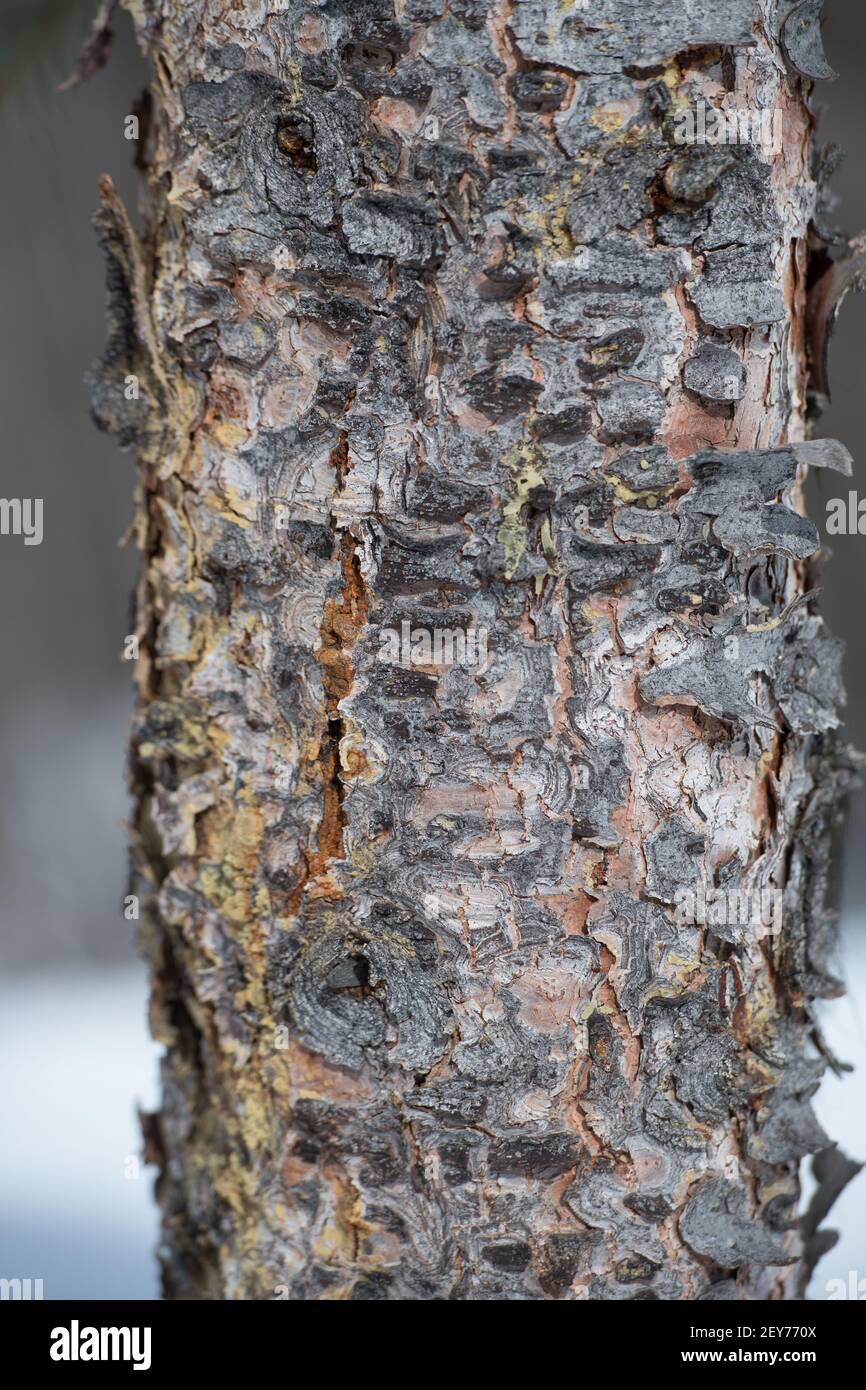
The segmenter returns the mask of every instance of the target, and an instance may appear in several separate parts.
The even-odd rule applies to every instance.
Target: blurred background
[[[44,498],[46,539],[37,547],[10,536],[0,544],[0,997],[0,1277],[42,1279],[47,1299],[158,1298],[153,1173],[140,1167],[136,1106],[155,1107],[157,1051],[146,1029],[146,977],[122,911],[126,861],[125,741],[132,700],[130,668],[121,657],[137,558],[118,544],[132,517],[133,461],[91,425],[82,376],[104,346],[104,274],[90,222],[100,172],[109,172],[131,213],[136,202],[135,145],[124,140],[124,123],[148,79],[125,13],[115,16],[113,53],[105,70],[66,94],[55,88],[71,71],[96,9],[96,0],[0,0],[0,131],[4,195],[0,203],[2,496]],[[848,826],[839,972],[850,993],[820,1011],[834,1052],[857,1067],[853,1078],[825,1081],[815,1106],[825,1129],[854,1158],[866,1156],[866,794],[855,796]],[[866,9],[860,0],[828,0],[824,43],[840,79],[819,85],[819,140],[839,143],[848,154],[832,185],[840,199],[834,219],[850,233],[866,228]],[[836,536],[825,580],[824,612],[831,629],[847,641],[848,738],[866,751],[866,539]],[[831,349],[832,404],[818,432],[844,440],[857,460],[866,460],[866,295],[847,300]],[[830,1279],[866,1278],[866,1170],[846,1191],[830,1217],[842,1238],[818,1266],[808,1296],[825,1299]],[[814,491],[812,513],[821,524],[825,500]]]

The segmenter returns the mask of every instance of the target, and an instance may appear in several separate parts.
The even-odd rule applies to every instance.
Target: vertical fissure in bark
[[[344,855],[343,835],[345,824],[343,774],[356,770],[357,756],[348,755],[348,768],[343,768],[341,759],[346,726],[340,712],[340,702],[351,693],[353,681],[351,649],[366,620],[367,601],[362,574],[354,540],[348,530],[340,534],[341,589],[337,599],[327,599],[321,627],[321,642],[315,657],[321,666],[327,726],[323,739],[323,813],[317,835],[317,854],[308,866],[308,878],[315,879],[327,870],[329,861],[342,859]],[[346,461],[346,446],[343,438],[334,455],[339,487],[341,471]]]

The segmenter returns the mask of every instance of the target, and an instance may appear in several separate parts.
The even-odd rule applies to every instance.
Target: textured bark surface
[[[110,262],[112,336],[94,388],[97,416],[139,455],[138,709],[133,744],[136,885],[146,908],[155,1036],[166,1043],[164,1109],[147,1126],[164,1216],[166,1294],[173,1297],[334,1299],[743,1298],[793,1296],[803,1272],[796,1216],[799,1159],[828,1145],[808,1105],[825,1065],[810,1002],[838,991],[825,963],[834,928],[827,893],[833,820],[851,765],[835,745],[840,653],[809,598],[818,534],[798,508],[805,466],[850,467],[842,446],[805,440],[808,233],[816,202],[808,92],[823,63],[816,8],[743,0],[244,0],[126,0],[155,73],[143,158],[147,171],[146,236],[139,242],[107,181],[97,224]],[[780,148],[681,146],[672,135],[677,115],[703,101],[778,114]],[[701,888],[784,894],[782,933],[680,920],[676,893]],[[409,630],[486,632],[475,662],[405,661],[383,638]]]

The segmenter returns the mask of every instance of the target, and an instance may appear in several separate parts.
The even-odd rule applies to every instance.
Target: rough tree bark
[[[818,5],[738,0],[126,0],[155,77],[142,131],[146,229],[140,241],[106,179],[97,224],[110,263],[110,344],[93,382],[96,414],[139,458],[138,711],[134,726],[135,870],[153,976],[152,1031],[166,1046],[163,1111],[145,1123],[164,1217],[165,1290],[169,1297],[336,1299],[750,1298],[795,1296],[808,1264],[796,1222],[799,1160],[828,1146],[809,1105],[826,1062],[811,1001],[838,991],[830,971],[829,842],[852,760],[836,743],[840,655],[810,597],[819,536],[799,503],[807,466],[851,467],[842,446],[807,439],[806,305],[817,191],[809,91],[822,70]],[[783,894],[782,932],[677,911],[681,892]],[[763,138],[721,146],[676,143],[676,120],[702,104],[767,114]],[[426,642],[442,629],[486,635],[463,660],[444,664]]]

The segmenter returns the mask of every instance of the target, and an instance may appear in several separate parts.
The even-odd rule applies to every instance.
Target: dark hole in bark
[[[332,968],[327,977],[327,985],[333,990],[354,989],[363,989],[368,985],[370,973],[369,962],[361,955],[354,955],[343,959]]]
[[[519,72],[511,79],[510,89],[516,103],[522,110],[538,113],[551,112],[561,107],[568,93],[568,81],[560,73],[541,69]]]
[[[374,43],[363,42],[348,44],[343,51],[343,61],[350,65],[387,69],[393,68],[395,56],[392,50],[385,46]]]
[[[294,168],[305,173],[316,173],[317,165],[315,156],[312,124],[307,118],[294,114],[282,117],[277,126],[275,138],[278,149],[289,158]]]
[[[544,515],[549,512],[555,500],[555,492],[547,486],[541,485],[531,488],[527,496],[527,501],[530,515]]]

